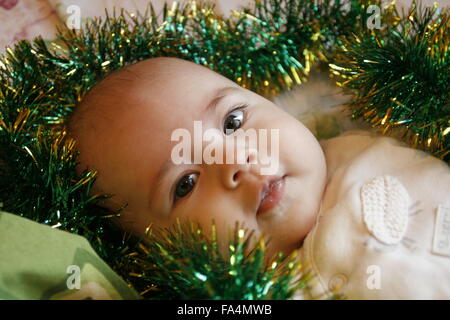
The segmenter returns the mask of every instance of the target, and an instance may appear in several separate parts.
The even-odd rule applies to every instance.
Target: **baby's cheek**
[[[244,216],[240,210],[239,206],[233,205],[232,201],[225,199],[225,197],[220,197],[220,193],[219,192],[214,196],[213,194],[203,195],[199,195],[188,204],[187,203],[174,212],[173,216],[174,220],[178,217],[181,221],[191,221],[195,223],[199,223],[204,230],[210,233],[213,222],[216,227],[216,230],[219,236],[222,235],[224,236],[234,229],[236,221],[248,224],[248,221],[244,221]]]
[[[161,211],[156,209],[152,209],[144,208],[140,210],[135,209],[131,211],[131,208],[125,208],[122,212],[119,221],[123,229],[132,233],[138,236],[143,235],[150,226],[154,228],[168,228],[173,224],[166,217],[167,215]]]
[[[213,218],[217,223],[217,218],[215,214],[216,210],[209,205],[207,197],[198,197],[197,201],[192,201],[188,204],[180,203],[178,207],[174,211],[171,215],[172,222],[174,222],[178,219],[183,222],[187,222],[189,221],[193,222],[198,223],[204,228],[209,227],[212,223]]]

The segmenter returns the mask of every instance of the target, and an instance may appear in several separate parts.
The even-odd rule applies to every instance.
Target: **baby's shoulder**
[[[372,172],[377,175],[384,174],[400,174],[410,170],[415,171],[419,170],[423,174],[430,171],[437,173],[450,174],[449,166],[444,162],[428,153],[410,147],[405,143],[395,138],[384,136],[374,132],[358,130],[351,130],[331,139],[320,141],[326,159],[329,175],[334,174],[336,171],[353,169],[358,171],[363,170],[367,172]]]
[[[387,194],[397,194],[399,188],[389,188],[398,185],[403,186],[412,203],[421,203],[423,209],[434,212],[439,205],[450,207],[450,167],[443,161],[423,151],[411,148],[404,143],[394,138],[377,135],[370,132],[354,131],[324,142],[324,151],[327,163],[327,192],[322,200],[332,199],[333,203],[340,200],[346,192],[360,194],[360,190],[371,190],[376,186],[383,197]],[[391,180],[399,183],[390,184]],[[327,206],[335,206],[330,202]]]
[[[319,142],[324,152],[326,159],[330,158],[333,160],[345,160],[349,161],[368,150],[374,147],[381,148],[389,146],[401,146],[406,147],[406,145],[395,138],[384,136],[372,131],[364,130],[350,130],[330,139],[322,140]]]

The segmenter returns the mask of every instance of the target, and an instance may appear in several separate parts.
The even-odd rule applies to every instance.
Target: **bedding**
[[[33,300],[38,299],[137,299],[141,297],[131,288],[96,254],[86,239],[77,235],[56,229],[4,211],[0,211],[0,299],[14,300],[21,299]]]

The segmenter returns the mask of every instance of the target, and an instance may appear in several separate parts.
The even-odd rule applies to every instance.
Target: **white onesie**
[[[335,289],[349,299],[450,299],[450,168],[446,163],[423,152],[409,148],[394,138],[380,137],[366,131],[349,131],[338,137],[321,142],[327,161],[327,185],[315,227],[307,236],[300,251],[300,257],[316,276],[311,284],[311,296],[327,295]]]

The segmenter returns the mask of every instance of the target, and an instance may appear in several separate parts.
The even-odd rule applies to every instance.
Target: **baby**
[[[432,284],[439,287],[438,297],[450,296],[450,259],[446,254],[446,247],[436,254],[429,250],[432,235],[440,241],[449,240],[448,221],[450,215],[450,172],[446,164],[424,153],[404,147],[394,139],[377,137],[364,132],[356,132],[319,143],[304,125],[271,102],[207,68],[181,59],[160,57],[145,60],[110,74],[88,92],[68,122],[69,134],[75,138],[80,155],[77,170],[96,169],[99,174],[91,192],[114,194],[102,204],[111,211],[123,208],[118,222],[124,229],[137,235],[143,234],[149,226],[170,227],[179,219],[198,222],[208,231],[214,219],[222,246],[238,221],[257,235],[264,235],[269,239],[268,256],[278,252],[286,254],[301,247],[302,258],[316,271],[318,281],[311,290],[319,295],[337,287],[350,289],[343,293],[355,298],[388,297],[393,288],[371,290],[364,276],[360,274],[353,281],[350,276],[366,260],[387,270],[404,255],[408,256],[410,247],[420,245],[415,254],[415,259],[423,259],[431,266],[414,273],[433,272],[445,277]],[[267,144],[230,143],[238,134],[250,129],[255,130],[259,142],[265,140]],[[436,234],[433,230],[434,213],[439,209],[441,221]],[[389,264],[380,263],[384,246],[388,247]],[[393,290],[393,297],[409,297],[408,293]],[[411,236],[409,247],[394,249]],[[234,155],[234,161],[220,161],[225,155]],[[219,161],[206,161],[205,154],[210,156]],[[195,142],[186,144],[186,137],[191,137]],[[412,239],[417,235],[424,244]],[[417,217],[417,222],[407,221]]]

